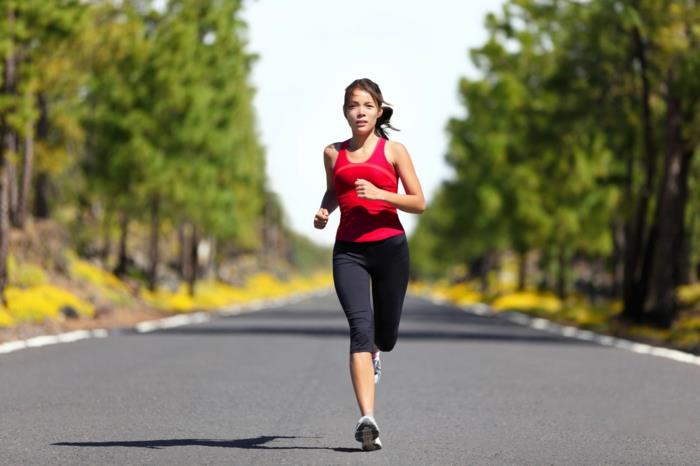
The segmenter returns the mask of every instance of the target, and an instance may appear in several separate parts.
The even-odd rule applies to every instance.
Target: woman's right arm
[[[333,178],[333,168],[337,155],[337,151],[335,145],[331,144],[324,149],[324,165],[326,176],[326,192],[325,192],[319,209],[314,218],[314,227],[318,229],[324,229],[327,223],[330,213],[334,211],[338,206],[337,198]]]

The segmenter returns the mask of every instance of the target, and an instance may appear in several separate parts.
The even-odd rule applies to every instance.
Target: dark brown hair
[[[399,130],[391,125],[390,120],[393,114],[393,110],[385,100],[384,102],[380,87],[374,82],[366,77],[361,79],[357,79],[347,86],[345,90],[343,110],[347,108],[348,102],[354,90],[357,89],[368,92],[372,97],[378,107],[382,109],[382,114],[378,119],[374,130],[376,135],[388,139],[387,128],[398,132]]]

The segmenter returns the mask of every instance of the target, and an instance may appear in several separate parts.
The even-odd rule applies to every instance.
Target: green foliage
[[[89,133],[88,155],[83,166],[91,195],[109,211],[127,212],[132,219],[147,221],[150,214],[149,206],[152,199],[159,199],[162,220],[171,225],[194,222],[203,234],[248,249],[258,246],[258,223],[264,199],[264,155],[256,134],[252,104],[253,90],[247,82],[252,58],[246,51],[242,36],[244,24],[239,19],[240,2],[206,2],[194,0],[169,1],[164,12],[156,12],[135,1],[122,4],[100,3],[94,7],[90,33],[86,33],[86,46],[91,78],[86,101],[90,107],[83,121]]]
[[[661,156],[668,137],[664,132],[667,93],[675,92],[682,97],[687,119],[683,132],[690,147],[697,147],[700,136],[697,103],[700,99],[698,75],[700,30],[696,26],[700,8],[696,3],[676,2],[595,0],[590,2],[515,0],[507,2],[501,13],[486,17],[489,38],[482,46],[470,50],[470,56],[481,77],[459,81],[459,92],[468,116],[450,121],[447,127],[451,140],[445,159],[454,170],[452,178],[443,184],[417,227],[412,250],[417,274],[430,276],[452,265],[465,265],[488,252],[511,250],[519,252],[540,251],[544,270],[563,270],[553,263],[562,257],[566,264],[572,257],[610,258],[614,250],[614,237],[632,223],[646,173],[645,146],[638,36],[648,48],[647,78],[650,83],[651,152],[658,160],[653,189],[656,195],[661,177]],[[698,263],[700,222],[697,156],[689,177],[689,198],[686,219],[692,265]],[[651,224],[657,200],[652,197],[645,220]],[[670,76],[675,76],[674,89],[665,87]]]
[[[242,31],[243,25],[237,17],[240,7],[239,2],[183,1],[170,1],[167,11],[157,20],[153,37],[154,48],[147,74],[153,82],[150,95],[155,97],[153,107],[157,122],[152,137],[164,155],[164,164],[156,170],[159,176],[151,178],[156,181],[152,189],[164,198],[169,214],[175,222],[192,221],[213,236],[234,241],[244,248],[257,246],[257,221],[263,205],[264,169],[263,153],[256,137],[252,107],[253,90],[247,83],[252,57],[245,52]]]
[[[222,251],[254,251],[261,248],[262,215],[266,199],[264,152],[257,135],[253,105],[254,88],[248,83],[254,56],[246,52],[245,24],[241,19],[242,1],[180,0],[157,2],[150,0],[93,0],[4,0],[0,2],[0,67],[4,73],[7,63],[16,64],[16,89],[5,85],[0,96],[0,111],[6,126],[20,137],[18,154],[3,154],[10,163],[22,168],[24,136],[34,133],[34,193],[44,202],[37,210],[66,222],[80,251],[93,253],[111,241],[119,219],[130,220],[128,250],[146,243],[138,235],[153,221],[161,235],[175,232],[181,224],[193,226],[198,238],[213,238]],[[130,258],[141,270],[145,261]]]

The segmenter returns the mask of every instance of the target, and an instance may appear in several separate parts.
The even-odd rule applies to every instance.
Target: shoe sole
[[[371,443],[372,444],[367,446],[363,445],[363,450],[366,451],[374,451],[382,449],[382,445],[380,440],[381,439],[377,438]]]
[[[355,437],[357,441],[362,443],[362,449],[366,451],[370,451],[377,450],[382,448],[381,443],[375,442],[379,435],[379,431],[375,424],[368,423],[364,423],[358,427],[355,433]]]

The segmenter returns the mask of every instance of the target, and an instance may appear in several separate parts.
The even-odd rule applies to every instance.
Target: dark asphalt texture
[[[413,297],[407,299],[396,350],[383,354],[383,376],[378,388],[375,416],[380,427],[384,450],[362,453],[352,433],[359,415],[348,376],[348,326],[333,294],[282,307],[215,319],[207,323],[142,334],[127,332],[104,339],[94,339],[18,351],[0,356],[0,465],[154,465],[283,464],[646,465],[700,465],[700,367],[566,338],[509,323],[497,317],[482,317]]]

